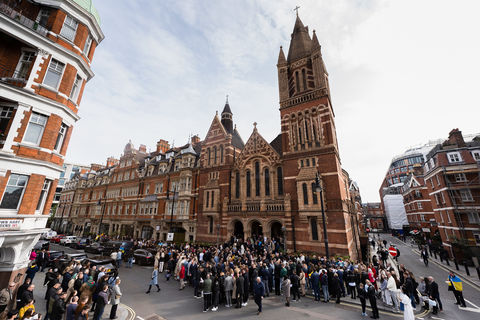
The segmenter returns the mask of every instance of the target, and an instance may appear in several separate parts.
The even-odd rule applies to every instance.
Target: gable
[[[211,124],[204,141],[204,145],[209,143],[210,142],[219,138],[225,138],[227,137],[227,133],[220,120],[217,114],[215,116]]]
[[[280,163],[281,158],[277,151],[275,151],[269,143],[260,135],[255,127],[252,133],[239,156],[237,158],[235,162],[235,167],[243,167],[251,159],[257,157],[263,158],[271,165]]]

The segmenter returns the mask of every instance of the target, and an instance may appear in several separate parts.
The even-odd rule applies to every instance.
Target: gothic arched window
[[[246,196],[249,197],[251,196],[251,174],[249,170],[247,170],[246,173]]]
[[[260,165],[258,161],[256,162],[255,163],[255,194],[256,196],[260,196]]]
[[[314,182],[311,184],[312,190],[312,194],[313,204],[318,204],[317,194],[316,189],[316,185]]]
[[[305,205],[308,205],[308,191],[307,184],[305,183],[302,184],[303,194],[303,201]]]
[[[277,169],[277,179],[278,195],[283,195],[283,174],[282,169],[283,168],[279,167]]]
[[[211,163],[211,152],[210,148],[207,148],[208,158],[208,165],[212,164]]]
[[[240,173],[238,172],[236,172],[235,177],[235,195],[237,199],[240,198]]]
[[[217,164],[217,148],[215,145],[213,149],[214,151],[214,164]]]
[[[307,90],[307,85],[306,70],[304,69],[302,69],[303,86],[303,88],[304,91]]]
[[[270,194],[270,184],[269,169],[267,168],[265,168],[264,173],[264,180],[265,196],[269,196]]]

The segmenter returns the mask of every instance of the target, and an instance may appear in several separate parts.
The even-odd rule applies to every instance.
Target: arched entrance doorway
[[[153,228],[150,226],[143,226],[142,229],[141,238],[145,240],[150,240],[152,238],[153,232]]]
[[[240,239],[244,239],[244,229],[243,224],[242,222],[237,220],[234,224],[234,229],[233,234],[236,238]]]
[[[283,241],[284,235],[282,228],[282,224],[280,222],[276,221],[271,224],[271,238],[277,240],[281,242]]]
[[[262,226],[260,222],[255,220],[255,221],[252,222],[251,227],[251,234],[253,238],[260,237],[258,236],[263,236],[263,230]]]

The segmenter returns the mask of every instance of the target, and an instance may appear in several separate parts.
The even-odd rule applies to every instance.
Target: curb
[[[126,319],[127,320],[134,320],[136,316],[136,312],[130,307],[122,303],[120,303],[120,306],[124,308],[128,311],[129,315]]]
[[[430,259],[429,262],[432,262],[438,266],[446,270],[450,271],[454,273],[465,282],[466,282],[477,289],[478,290],[480,290],[480,285],[479,285],[476,283],[467,278],[463,275],[459,274],[457,270],[448,266],[446,266],[439,262],[433,259]],[[416,249],[412,249],[412,251],[416,254],[420,256],[420,252]]]

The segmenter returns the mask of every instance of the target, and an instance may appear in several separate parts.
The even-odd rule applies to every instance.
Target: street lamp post
[[[329,260],[329,252],[328,239],[326,225],[323,196],[323,190],[320,183],[320,178],[318,172],[315,179],[315,182],[316,192],[318,192],[320,197],[321,208],[322,216],[323,227],[324,235],[324,239],[326,254],[327,260]]]
[[[97,204],[101,206],[101,209],[102,213],[100,222],[99,227],[99,232],[97,233],[101,234],[102,232],[102,228],[103,230],[102,226],[104,215],[105,209],[104,211],[104,206],[102,206],[102,199],[101,197],[97,203]],[[104,205],[106,200],[106,199],[103,199],[104,201]]]

